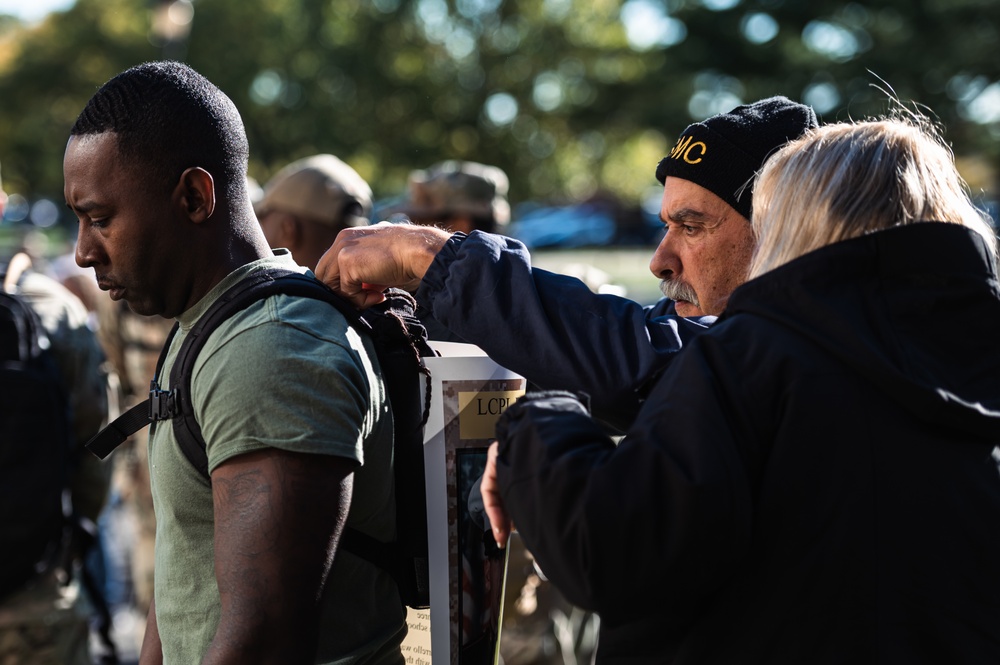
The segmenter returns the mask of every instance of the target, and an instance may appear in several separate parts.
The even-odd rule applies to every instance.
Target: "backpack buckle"
[[[176,390],[165,391],[159,388],[155,381],[152,381],[150,386],[149,399],[149,420],[156,421],[170,419],[177,415],[177,399]]]

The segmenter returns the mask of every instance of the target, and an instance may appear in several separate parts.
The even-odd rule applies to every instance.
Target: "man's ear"
[[[174,199],[179,202],[181,208],[195,224],[202,223],[213,215],[216,203],[214,187],[214,180],[211,174],[200,167],[190,167],[181,174],[174,192]]]

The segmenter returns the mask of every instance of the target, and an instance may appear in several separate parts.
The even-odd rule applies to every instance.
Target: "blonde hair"
[[[976,208],[969,198],[967,186],[958,173],[951,152],[927,118],[914,114],[884,119],[832,124],[808,131],[803,137],[786,145],[765,163],[754,186],[752,222],[758,245],[748,273],[751,279],[820,247],[898,225],[931,221],[959,223],[983,235],[995,263],[997,259],[997,240],[985,214]]]

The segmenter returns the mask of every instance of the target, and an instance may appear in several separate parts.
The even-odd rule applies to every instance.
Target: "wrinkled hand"
[[[506,546],[513,527],[512,521],[505,509],[500,494],[497,473],[498,442],[494,441],[489,448],[486,466],[483,475],[480,488],[486,513],[492,527],[493,535],[498,547],[502,549]]]
[[[361,309],[384,301],[383,290],[393,286],[413,292],[440,250],[452,234],[433,227],[382,222],[375,225],[349,228],[339,233],[334,243],[322,256],[315,271],[318,278]]]

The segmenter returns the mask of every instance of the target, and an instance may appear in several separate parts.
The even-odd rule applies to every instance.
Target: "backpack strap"
[[[383,542],[351,527],[344,527],[339,547],[384,570],[394,578],[405,604],[425,606],[428,593],[426,526],[414,530],[413,525],[426,525],[426,504],[412,497],[425,497],[423,453],[423,426],[428,418],[430,397],[429,372],[421,363],[421,356],[436,355],[427,343],[425,330],[415,315],[416,304],[411,295],[399,290],[390,291],[385,302],[362,313],[320,281],[300,273],[277,269],[259,272],[235,286],[212,305],[186,337],[171,370],[171,397],[163,398],[173,415],[175,437],[189,462],[210,482],[206,445],[194,412],[191,387],[194,361],[210,335],[223,321],[254,303],[276,294],[280,294],[319,299],[336,307],[359,333],[373,339],[395,423],[393,448],[396,501],[397,541]],[[424,404],[419,401],[419,379],[422,374],[427,382]],[[407,537],[400,537],[402,528],[408,529]],[[401,429],[402,423],[413,424],[412,428]]]

